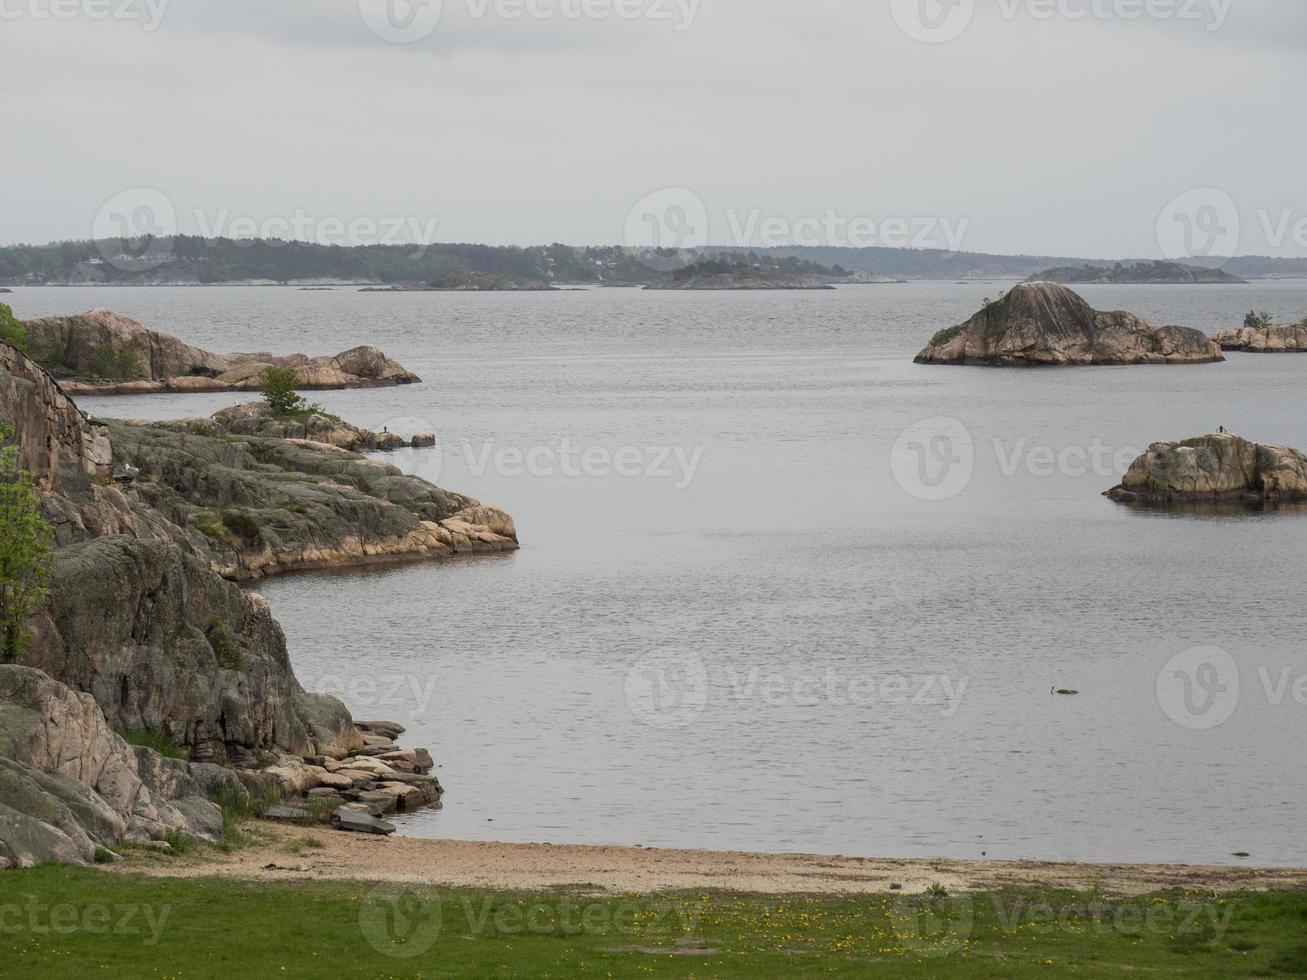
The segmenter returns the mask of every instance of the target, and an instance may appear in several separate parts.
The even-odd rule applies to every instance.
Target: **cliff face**
[[[982,364],[1004,366],[1063,366],[1206,363],[1224,360],[1218,345],[1199,330],[1177,326],[1155,327],[1126,312],[1098,312],[1071,290],[1053,283],[1021,284],[964,323],[940,332],[916,358],[918,364]]]
[[[186,344],[175,337],[148,329],[133,320],[105,309],[75,316],[38,318],[25,322],[31,356],[63,380],[65,390],[71,394],[112,394],[172,391],[220,391],[258,390],[262,373],[271,366],[295,369],[301,390],[370,387],[417,383],[420,379],[374,347],[362,346],[330,357],[296,354],[282,357],[266,353],[215,354]]]
[[[1252,328],[1248,327],[1216,333],[1213,338],[1223,350],[1256,353],[1288,353],[1307,352],[1307,320],[1303,323]]]
[[[291,669],[284,637],[263,599],[228,581],[295,568],[373,560],[389,555],[432,555],[515,549],[515,530],[508,515],[335,447],[309,442],[191,431],[188,425],[93,424],[34,361],[0,344],[0,420],[16,432],[24,465],[38,476],[43,511],[54,527],[56,547],[49,600],[30,622],[34,635],[24,666],[0,668],[0,866],[46,860],[89,860],[93,847],[179,829],[204,837],[222,833],[220,814],[203,796],[248,785],[276,784],[282,773],[295,773],[292,790],[327,778],[326,770],[293,758],[342,759],[372,750],[340,701],[303,691]],[[186,763],[127,746],[114,731],[161,734],[189,753]],[[427,766],[410,766],[406,794],[427,801],[440,791]],[[373,792],[376,765],[333,783],[356,795]],[[141,471],[134,483],[116,484],[112,475],[130,462]]]
[[[1165,503],[1178,500],[1221,499],[1254,502],[1307,499],[1307,457],[1294,449],[1253,443],[1234,435],[1222,432],[1177,442],[1156,443],[1133,462],[1120,485],[1106,494],[1113,499],[1128,503]]]

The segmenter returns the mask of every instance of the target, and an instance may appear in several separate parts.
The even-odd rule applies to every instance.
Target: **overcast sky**
[[[648,227],[698,243],[899,243],[959,246],[968,250],[1107,257],[1168,255],[1188,242],[1198,251],[1233,241],[1243,254],[1307,255],[1307,4],[1300,0],[977,0],[818,0],[456,0],[414,8],[399,0],[0,0],[0,116],[6,137],[0,197],[0,242],[87,238],[140,198],[186,233],[279,232],[332,241],[349,222],[354,237],[509,243],[621,244]]]

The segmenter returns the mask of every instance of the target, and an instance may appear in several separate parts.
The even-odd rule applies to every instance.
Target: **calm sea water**
[[[910,358],[935,329],[963,320],[1002,285],[933,283],[780,294],[686,294],[604,290],[537,295],[375,294],[268,289],[25,289],[8,298],[21,316],[110,307],[207,348],[331,352],[370,341],[425,377],[420,387],[314,396],[358,424],[438,431],[442,448],[403,463],[516,515],[524,549],[514,556],[285,578],[261,584],[284,628],[305,686],[340,693],[357,715],[397,719],[439,759],[445,808],[401,819],[404,834],[436,837],[932,856],[1212,862],[1307,863],[1299,828],[1307,795],[1301,752],[1307,696],[1303,579],[1307,513],[1201,516],[1139,514],[1101,498],[1131,456],[1152,441],[1227,428],[1257,440],[1307,447],[1307,357],[1235,355],[1223,366],[1030,371],[914,367]],[[1252,306],[1294,320],[1307,314],[1305,282],[1226,287],[1086,287],[1093,304],[1211,330],[1236,325]],[[239,398],[203,396],[83,400],[94,414],[157,418],[206,414]]]

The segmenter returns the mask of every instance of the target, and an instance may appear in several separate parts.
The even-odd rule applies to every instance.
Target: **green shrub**
[[[1250,311],[1246,316],[1244,322],[1244,327],[1256,330],[1270,328],[1273,324],[1273,316],[1268,312],[1264,312]]]
[[[944,346],[953,340],[965,330],[965,325],[957,325],[940,331],[933,336],[930,343],[931,346]]]
[[[27,351],[27,332],[24,324],[15,317],[11,307],[6,304],[0,303],[0,341],[22,351]]]
[[[96,846],[93,856],[93,859],[96,864],[110,864],[114,862],[115,858],[112,852],[103,846]]]
[[[246,542],[257,540],[260,535],[260,528],[257,522],[247,513],[243,511],[229,511],[223,510],[221,514],[221,521],[226,528]]]
[[[108,342],[96,352],[92,365],[92,371],[97,377],[107,381],[127,381],[143,379],[147,374],[146,367],[135,349],[128,345],[118,348],[112,342]]]
[[[263,373],[260,380],[263,396],[273,416],[280,418],[286,418],[304,412],[307,406],[304,400],[296,391],[299,380],[297,372],[291,368],[269,367]]]
[[[221,667],[226,669],[239,671],[244,669],[245,662],[245,653],[233,636],[227,623],[216,619],[207,631],[206,636]]]
[[[130,745],[148,748],[167,758],[189,759],[189,751],[177,745],[170,736],[164,733],[147,731],[121,731],[117,734]]]

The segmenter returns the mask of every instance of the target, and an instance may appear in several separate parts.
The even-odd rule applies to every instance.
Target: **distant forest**
[[[390,284],[424,283],[459,272],[473,272],[545,282],[574,283],[649,283],[674,274],[674,270],[704,259],[723,259],[782,270],[820,266],[906,279],[1021,279],[1053,267],[1085,264],[1085,259],[1062,256],[1010,256],[914,249],[807,247],[761,249],[707,248],[685,252],[663,251],[652,257],[621,247],[583,247],[563,245],[520,247],[467,244],[338,246],[271,240],[234,240],[180,236],[160,242],[103,240],[0,247],[0,284],[115,284],[185,282],[213,284],[254,280],[284,282],[324,279]],[[1222,269],[1242,278],[1307,278],[1307,259],[1244,257],[1227,260],[1188,259],[1187,264]],[[1100,260],[1088,264],[1108,266],[1117,260]]]

